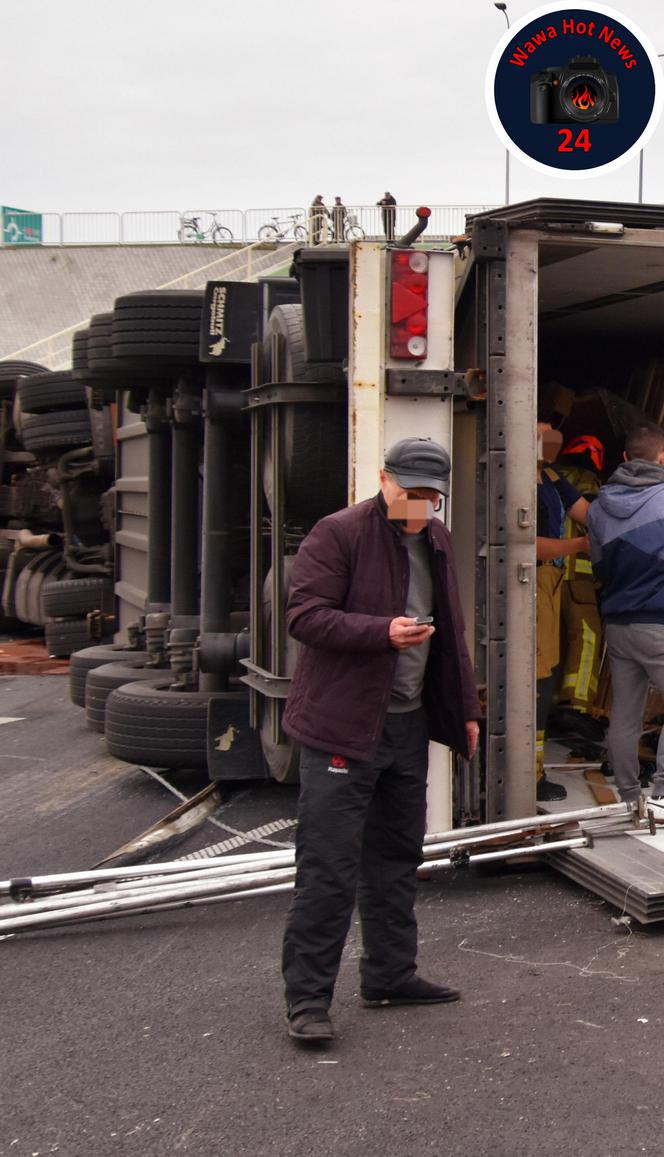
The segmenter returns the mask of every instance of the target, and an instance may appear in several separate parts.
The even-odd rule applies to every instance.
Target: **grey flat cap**
[[[385,470],[392,474],[402,488],[428,488],[433,489],[444,495],[449,495],[449,478],[451,467],[450,456],[444,448],[430,439],[410,437],[398,442],[388,450],[385,456]]]

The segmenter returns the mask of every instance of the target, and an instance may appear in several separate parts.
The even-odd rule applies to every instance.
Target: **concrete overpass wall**
[[[155,288],[198,268],[224,255],[223,249],[207,245],[165,245],[123,246],[77,246],[16,249],[0,249],[0,358],[86,319],[93,314],[111,310],[116,297],[124,293]]]

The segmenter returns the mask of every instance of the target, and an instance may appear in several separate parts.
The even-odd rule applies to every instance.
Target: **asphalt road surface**
[[[297,1049],[286,1037],[278,957],[287,897],[274,896],[0,939],[2,1011],[0,1154],[14,1157],[196,1154],[200,1157],[443,1157],[614,1157],[661,1153],[664,1112],[661,1097],[663,933],[659,927],[616,929],[609,905],[544,868],[487,876],[472,870],[440,874],[419,887],[421,974],[462,987],[463,1003],[430,1008],[362,1010],[357,984],[358,928],[354,922],[344,956],[333,1012],[339,1039],[326,1051]],[[0,679],[0,878],[88,867],[170,811],[177,802],[167,785],[106,755],[102,737],[86,729],[83,711],[68,704],[67,679],[56,676]],[[179,855],[249,832],[246,850],[286,845],[293,836],[296,790],[260,784],[227,792],[221,809],[172,853]],[[170,782],[189,796],[204,785],[200,775],[182,773]],[[250,834],[277,819],[284,822],[260,844]]]

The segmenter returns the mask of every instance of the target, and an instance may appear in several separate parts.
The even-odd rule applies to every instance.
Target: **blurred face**
[[[555,461],[560,451],[563,441],[563,435],[558,431],[553,429],[550,423],[544,422],[537,422],[537,459],[539,464],[551,463]]]
[[[382,469],[380,475],[382,493],[386,503],[388,519],[401,522],[406,533],[419,533],[427,524],[442,504],[440,493],[433,488],[420,488],[408,489],[401,486],[394,476]]]

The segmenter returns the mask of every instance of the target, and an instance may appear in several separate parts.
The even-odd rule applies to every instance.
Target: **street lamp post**
[[[509,188],[510,166],[510,156],[509,149],[506,149],[505,166],[505,204],[509,204]],[[510,22],[507,10],[507,4],[501,0],[494,0],[494,6],[504,14],[507,24],[508,30],[510,27]]]
[[[639,153],[638,193],[638,202],[639,204],[643,202],[643,178],[644,156],[644,150],[642,147]],[[664,58],[664,53],[658,53],[657,55],[660,59]]]

